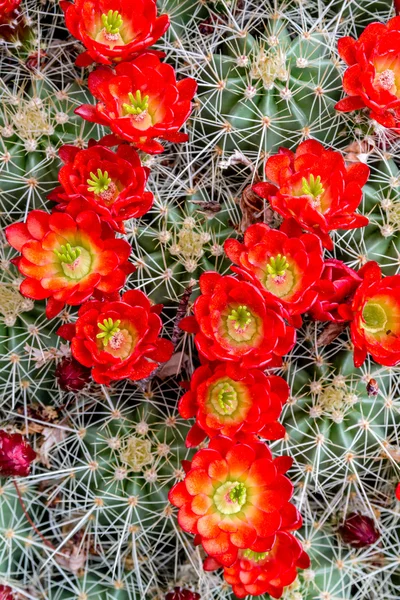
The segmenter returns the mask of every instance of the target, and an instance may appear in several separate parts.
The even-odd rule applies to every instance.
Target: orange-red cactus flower
[[[137,0],[133,2],[121,0],[75,0],[73,3],[65,0],[61,0],[60,5],[65,14],[66,25],[72,35],[83,43],[87,50],[77,58],[76,64],[81,67],[87,66],[94,62],[108,65],[112,63],[131,59],[137,54],[155,43],[165,32],[169,26],[169,17],[165,14],[157,17],[157,9],[156,0]]]
[[[354,347],[354,362],[356,367],[361,366],[369,352],[377,363],[386,366],[394,366],[400,362],[400,275],[383,277],[379,265],[371,260],[358,273],[363,279],[354,296],[352,305],[353,319],[351,323],[351,336]]]
[[[164,148],[156,138],[173,142],[187,141],[188,135],[178,132],[191,113],[191,103],[197,87],[196,82],[190,78],[177,81],[173,67],[161,61],[155,52],[145,52],[133,60],[120,63],[113,69],[106,67],[99,67],[89,75],[88,83],[90,91],[98,101],[97,105],[82,105],[74,111],[86,120],[110,127],[114,135],[105,137],[107,144],[114,145],[123,140],[130,142],[140,149],[151,154],[163,153]]]
[[[201,294],[194,303],[194,316],[183,319],[180,324],[182,329],[196,333],[195,340],[196,347],[202,356],[210,361],[222,360],[237,363],[238,369],[280,366],[282,362],[282,357],[293,348],[296,338],[296,330],[286,324],[281,308],[275,301],[271,301],[263,296],[259,288],[248,282],[244,282],[232,276],[222,276],[215,272],[202,273],[199,281]]]
[[[368,107],[370,117],[385,127],[399,129],[400,125],[400,17],[393,17],[387,24],[375,23],[368,25],[357,40],[350,37],[344,37],[338,40],[338,52],[349,68],[344,72],[343,87],[347,96],[336,104],[335,108],[342,112],[348,112]]]
[[[369,223],[366,217],[355,212],[362,199],[362,189],[369,176],[369,168],[361,162],[347,167],[341,154],[324,148],[320,143],[314,140],[307,140],[298,146],[295,153],[285,148],[281,148],[278,153],[267,160],[265,171],[267,179],[272,183],[261,182],[254,185],[252,189],[263,198],[268,199],[273,209],[287,219],[293,219],[305,230],[318,235],[326,249],[333,250],[333,243],[328,232],[340,229],[352,229],[365,226]]]
[[[92,144],[88,149],[80,150],[76,146],[65,145],[60,149],[59,154],[64,163],[59,172],[58,176],[61,187],[56,188],[48,197],[58,203],[57,209],[74,214],[77,208],[81,211],[87,209],[95,211],[100,216],[102,220],[108,222],[116,231],[124,232],[124,221],[131,218],[139,218],[149,211],[153,202],[153,194],[145,189],[149,171],[146,167],[142,166],[138,154],[131,146],[125,145],[119,146],[116,152],[98,144]]]
[[[225,251],[229,259],[237,265],[231,269],[257,286],[266,297],[274,299],[281,305],[294,325],[301,326],[301,320],[300,315],[306,312],[311,307],[317,296],[316,292],[310,288],[318,281],[323,269],[323,252],[321,243],[318,237],[312,234],[307,234],[296,236],[288,236],[285,232],[271,229],[267,224],[258,223],[251,226],[245,231],[243,244],[234,239],[226,240],[224,246]]]
[[[310,560],[299,541],[289,532],[278,531],[270,549],[262,552],[258,552],[248,549],[239,551],[237,560],[232,566],[224,567],[224,580],[231,585],[234,593],[239,598],[268,594],[273,598],[281,598],[285,587],[291,585],[298,575],[297,569],[307,569],[310,565]],[[215,558],[208,557],[205,561],[204,566],[205,570],[215,570],[221,566]]]
[[[292,530],[301,527],[301,518],[295,507],[289,502],[294,487],[284,473],[290,468],[292,461],[287,457],[273,458],[267,445],[252,436],[244,436],[240,441],[223,436],[217,436],[211,440],[207,449],[202,449],[195,454],[191,463],[187,467],[185,480],[177,483],[170,491],[169,496],[171,503],[179,508],[178,521],[183,530],[195,534],[209,555],[216,558],[223,566],[231,566],[238,557],[239,550],[247,550],[255,552],[267,552],[271,550],[277,532],[281,530]]]
[[[108,302],[102,301],[88,301],[79,310],[77,323],[61,326],[57,333],[62,337],[71,341],[71,349],[73,357],[84,366],[92,369],[92,377],[96,382],[108,385],[111,381],[124,379],[139,380],[147,377],[158,367],[159,363],[167,361],[172,356],[173,346],[169,340],[158,337],[162,327],[162,323],[158,313],[161,307],[157,305],[152,306],[145,294],[137,290],[130,290],[122,295],[121,300]]]
[[[80,213],[75,217],[61,213],[49,214],[38,209],[28,213],[26,223],[15,223],[6,228],[6,236],[10,245],[20,252],[21,256],[14,261],[20,271],[25,277],[20,286],[21,295],[37,300],[47,299],[46,314],[49,318],[56,316],[66,304],[73,305],[80,305],[94,293],[107,295],[122,289],[127,275],[135,269],[128,261],[131,250],[130,244],[121,239],[116,239],[115,234],[108,224],[101,221],[96,213],[89,211]]]
[[[188,419],[196,416],[196,423],[189,432],[185,442],[188,447],[195,446],[202,442],[206,436],[211,438],[221,433],[230,437],[235,436],[238,432],[258,434],[267,439],[281,439],[285,434],[285,428],[277,420],[280,416],[283,407],[289,396],[289,386],[280,376],[268,376],[260,370],[252,369],[243,372],[237,369],[229,363],[214,363],[199,367],[194,373],[190,382],[190,388],[181,398],[179,404],[179,411],[182,417]]]

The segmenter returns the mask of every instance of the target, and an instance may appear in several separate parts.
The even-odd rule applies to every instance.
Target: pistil
[[[98,327],[101,331],[97,334],[97,338],[102,340],[104,347],[105,347],[109,344],[114,349],[118,349],[121,345],[123,341],[123,335],[121,340],[121,338],[119,326],[121,322],[119,319],[114,322],[111,318],[107,318],[103,320],[103,323],[98,323]]]
[[[130,103],[123,103],[122,107],[125,115],[130,115],[141,119],[145,117],[147,113],[149,104],[148,105],[149,96],[145,95],[142,99],[141,91],[137,89],[135,95],[130,91],[128,95]]]

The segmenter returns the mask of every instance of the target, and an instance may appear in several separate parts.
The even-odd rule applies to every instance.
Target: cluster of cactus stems
[[[357,76],[344,75],[371,50],[351,46],[372,22],[386,25],[399,9],[392,0],[334,1],[299,0],[159,1],[157,21],[149,8],[142,46],[126,43],[124,56],[105,55],[76,18],[85,2],[22,1],[19,6],[0,0],[0,217],[3,231],[0,249],[0,594],[1,600],[228,600],[245,594],[296,600],[394,600],[400,596],[400,504],[395,492],[400,476],[398,345],[370,345],[348,310],[361,311],[357,300],[366,263],[378,262],[384,281],[394,277],[391,298],[398,304],[400,263],[400,184],[398,107],[386,105],[383,91],[396,95],[397,63],[385,63],[360,104]],[[233,567],[213,543],[216,534],[197,524],[203,513],[197,509],[195,526],[191,507],[207,500],[189,484],[207,448],[229,460],[215,424],[207,415],[206,383],[223,371],[225,380],[218,397],[227,415],[232,407],[232,382],[258,386],[257,417],[217,427],[245,452],[258,443],[269,448],[294,488],[290,501],[297,516],[287,528],[298,547],[297,559],[282,550],[285,570],[294,567],[290,578],[278,580],[284,570],[271,547],[229,540],[239,554]],[[93,150],[99,140],[129,164],[129,203],[97,210],[110,251],[114,240],[119,253],[111,286],[81,301],[70,296],[54,302],[26,291],[27,267],[7,230],[24,223],[37,232],[41,225],[30,217],[34,211],[77,218],[68,176],[79,150]],[[249,231],[261,231],[271,241],[283,232],[300,245],[321,232],[301,213],[298,231],[286,215],[287,174],[273,180],[271,166],[281,147],[294,153],[309,140],[320,142],[324,150],[337,152],[358,177],[370,169],[358,206],[337,216],[367,219],[351,230],[333,227],[320,236],[326,249],[308,246],[308,274],[317,299],[303,308],[271,300],[275,282],[264,293],[248,258],[252,249]],[[192,106],[180,123],[171,98],[171,131],[154,126],[154,136],[144,140],[107,113],[106,82],[98,83],[96,72],[124,73],[124,63],[141,61],[149,46],[157,52],[151,62],[173,66],[177,81],[197,81],[197,92],[188,84],[180,103]],[[79,306],[92,301],[100,328],[95,332],[100,352],[113,342],[118,352],[128,313],[105,315],[102,307],[121,298],[145,322],[152,339],[125,377],[111,365],[91,364],[83,350],[88,321]],[[269,328],[256,361],[240,362],[232,349],[212,338],[208,312],[224,282],[233,280],[250,301],[231,306],[227,322],[236,337],[251,324],[254,297],[267,304]],[[246,522],[246,479],[228,480],[225,497],[214,498],[225,517],[231,508]],[[126,89],[124,116],[141,119],[153,101],[143,91]],[[101,35],[120,36],[124,3],[118,2],[101,15]],[[94,169],[83,183],[104,196],[113,184],[110,168]],[[66,266],[87,259],[84,249],[61,243],[56,257]],[[264,276],[282,278],[290,265],[289,255],[274,253]],[[331,273],[339,264],[350,293],[332,297]],[[324,192],[320,177],[301,181],[302,193],[317,200]],[[284,350],[267,355],[278,315],[286,330],[278,343]],[[380,329],[382,313],[375,306],[363,313],[370,330]],[[400,57],[398,25],[386,47]],[[94,204],[74,188],[82,211],[93,211]],[[383,334],[396,337],[396,313]],[[286,503],[287,486],[280,478],[278,488]],[[283,343],[293,329],[297,343]],[[275,579],[264,576],[263,569],[275,569]],[[320,261],[332,265],[320,276]],[[106,119],[94,114],[100,103]]]

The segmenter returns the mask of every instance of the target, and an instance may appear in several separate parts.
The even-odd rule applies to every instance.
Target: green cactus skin
[[[328,144],[341,135],[341,117],[336,114],[333,107],[340,96],[340,78],[339,65],[329,49],[329,42],[323,35],[314,33],[296,37],[279,20],[267,25],[264,33],[255,37],[249,33],[243,39],[239,37],[216,47],[212,56],[205,55],[198,92],[200,108],[195,115],[194,127],[197,133],[197,143],[205,147],[218,147],[226,154],[238,148],[241,152],[249,151],[256,155],[275,152],[282,145],[295,145],[304,139],[312,137]]]

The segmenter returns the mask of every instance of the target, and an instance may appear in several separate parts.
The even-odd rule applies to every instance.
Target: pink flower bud
[[[343,541],[347,544],[355,548],[360,548],[368,546],[374,543],[379,539],[380,535],[379,531],[376,529],[374,520],[371,517],[362,515],[355,513],[351,513],[347,518],[343,524],[338,530],[339,533]]]
[[[36,458],[36,453],[22,435],[18,433],[10,434],[3,430],[0,430],[0,476],[25,476],[29,475],[31,462]],[[0,600],[2,600],[1,595]]]
[[[196,592],[184,588],[178,587],[174,587],[172,591],[168,592],[165,597],[165,600],[200,600],[200,595]]]
[[[79,363],[72,357],[70,358],[64,358],[57,366],[55,373],[57,380],[57,382],[61,389],[65,391],[77,391],[82,390],[91,378],[91,371],[89,368],[85,367]]]

